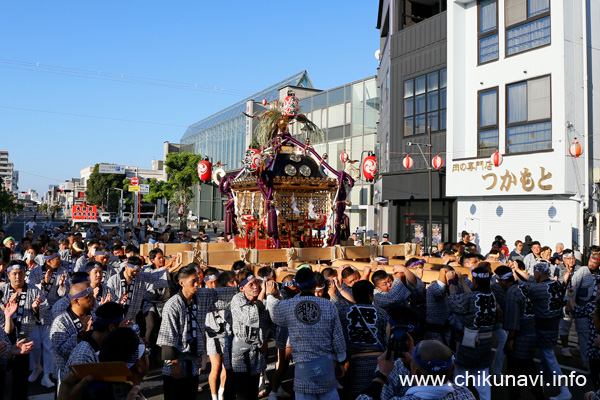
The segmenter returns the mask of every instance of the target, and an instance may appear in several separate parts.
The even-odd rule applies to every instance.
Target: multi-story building
[[[430,156],[440,155],[446,161],[447,97],[447,17],[445,0],[380,0],[377,27],[380,32],[378,83],[381,93],[381,115],[377,131],[380,178],[375,185],[375,201],[383,233],[389,233],[392,243],[418,241],[426,244],[429,234],[429,180]],[[432,168],[432,222],[431,226],[433,243],[452,240],[456,234],[455,219],[455,197],[445,195],[445,167],[438,170]],[[409,155],[415,163],[409,171],[403,165],[403,159]]]
[[[4,189],[13,194],[17,194],[18,190],[18,171],[15,171],[13,163],[9,162],[9,153],[6,151],[0,151],[0,178],[2,181],[3,189]]]
[[[318,153],[328,155],[327,162],[338,170],[345,169],[352,174],[356,174],[360,167],[359,162],[343,164],[339,157],[344,150],[350,157],[351,161],[361,160],[362,151],[375,150],[377,124],[379,120],[379,92],[375,76],[323,91],[314,89],[305,70],[247,98],[191,126],[184,135],[180,142],[195,144],[195,152],[204,156],[210,156],[214,163],[221,161],[227,174],[241,170],[245,150],[250,147],[258,120],[245,117],[242,112],[253,115],[265,110],[269,105],[263,105],[263,99],[270,103],[274,101],[283,102],[289,90],[293,91],[300,100],[300,111],[324,131],[323,141],[311,143]],[[376,219],[372,202],[373,192],[372,185],[359,180],[350,193],[349,200],[352,204],[348,209],[352,231],[360,228],[368,234],[375,232]],[[203,184],[197,187],[195,198],[189,208],[201,218],[221,220],[223,216],[223,200],[215,185]],[[304,140],[303,134],[298,124],[292,124],[290,133],[299,139]]]
[[[500,234],[507,240],[509,246],[528,235],[544,244],[551,245],[561,241],[567,247],[582,248],[599,240],[594,233],[593,213],[597,216],[598,182],[600,178],[593,168],[598,162],[593,155],[600,154],[600,141],[594,140],[593,129],[600,121],[600,94],[591,88],[600,86],[600,31],[592,29],[592,24],[600,20],[600,3],[596,1],[530,0],[456,0],[448,2],[447,131],[447,149],[448,153],[446,195],[457,197],[457,229],[476,232],[483,253],[488,250],[495,235]],[[577,158],[570,155],[569,148],[575,141],[581,145],[584,154]],[[503,161],[498,167],[493,165],[489,155],[496,152],[503,156]]]

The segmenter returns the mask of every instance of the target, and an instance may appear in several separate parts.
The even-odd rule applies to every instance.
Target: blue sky
[[[326,89],[376,74],[377,63],[373,53],[380,46],[376,26],[378,1],[305,1],[297,2],[265,1],[56,1],[0,2],[0,126],[0,150],[9,151],[9,159],[20,172],[19,190],[36,189],[42,195],[50,185],[79,176],[79,170],[98,161],[151,168],[151,159],[161,159],[163,141],[179,142],[187,126],[303,69],[307,70],[316,88]]]

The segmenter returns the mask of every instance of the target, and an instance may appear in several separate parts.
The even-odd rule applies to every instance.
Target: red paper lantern
[[[349,159],[349,158],[348,154],[344,151],[340,154],[340,159],[342,163],[346,163]]]
[[[407,155],[403,160],[403,166],[408,170],[410,170],[414,165],[414,161],[411,157]]]
[[[263,225],[265,229],[268,229],[268,218],[269,217],[265,216],[263,218]]]
[[[569,148],[569,152],[574,158],[578,158],[582,153],[582,148],[578,141],[576,141],[572,143]]]
[[[377,161],[375,156],[371,155],[369,155],[364,159],[363,164],[363,176],[364,176],[366,180],[373,180],[375,177],[378,171],[378,166]]]
[[[438,170],[443,166],[443,159],[438,155],[437,155],[433,158],[432,163],[433,167]]]
[[[262,157],[260,150],[252,148],[246,150],[245,156],[243,162],[245,168],[248,172],[253,173],[257,172],[260,169]]]
[[[198,175],[201,181],[207,181],[211,179],[212,171],[212,164],[206,159],[199,162],[197,167]]]
[[[490,157],[491,162],[495,167],[499,167],[502,163],[503,162],[503,158],[501,154],[498,152],[494,152]]]
[[[299,100],[295,95],[293,91],[289,90],[288,92],[288,96],[285,98],[284,103],[283,110],[285,115],[288,116],[296,116],[298,115],[299,107]]]
[[[266,98],[263,98],[262,103],[263,106],[266,106],[268,103]]]

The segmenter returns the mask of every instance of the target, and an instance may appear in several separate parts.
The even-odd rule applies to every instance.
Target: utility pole
[[[433,232],[432,225],[432,167],[433,169],[432,162],[432,153],[431,148],[432,150],[431,137],[431,121],[428,126],[428,145],[429,149],[428,156],[428,168],[429,190],[429,218],[428,237],[427,252],[431,254],[432,244],[432,236]]]

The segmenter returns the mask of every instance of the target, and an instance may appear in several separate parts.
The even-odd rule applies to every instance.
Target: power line
[[[22,170],[18,170],[19,173],[23,173],[27,175],[31,175],[34,176],[39,177],[53,181],[61,182],[65,182],[64,178],[63,180],[47,177],[31,173]]]
[[[126,119],[110,117],[97,116],[71,113],[54,111],[34,109],[19,107],[14,107],[10,106],[0,105],[0,108],[16,110],[24,111],[37,112],[52,114],[72,116],[89,118],[118,121],[138,123],[154,125],[163,126],[180,127],[187,128],[187,125],[182,125],[154,122],[135,120]]]
[[[39,72],[51,74],[83,78],[118,82],[142,85],[176,89],[200,92],[205,92],[218,93],[235,96],[244,96],[251,95],[252,92],[236,89],[231,89],[214,85],[212,86],[186,82],[173,81],[161,79],[142,77],[117,73],[79,69],[75,68],[42,64],[38,62],[34,63],[7,59],[0,59],[0,68],[22,70],[32,72]]]

